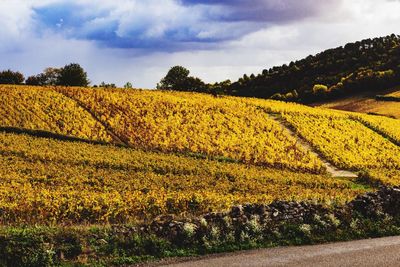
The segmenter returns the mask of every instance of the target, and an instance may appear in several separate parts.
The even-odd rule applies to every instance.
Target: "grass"
[[[392,218],[386,217],[379,219],[366,218],[360,215],[355,214],[347,221],[343,221],[335,225],[326,217],[316,217],[308,224],[283,222],[271,228],[266,228],[262,234],[244,228],[239,236],[232,235],[236,230],[229,230],[217,236],[205,236],[202,241],[177,243],[150,233],[142,233],[132,226],[87,226],[53,227],[34,226],[22,227],[1,227],[0,232],[0,266],[7,266],[114,266],[123,266],[146,262],[152,262],[167,258],[189,258],[207,254],[262,248],[269,248],[279,246],[306,245],[349,240],[397,235],[400,235],[400,225],[399,218]]]

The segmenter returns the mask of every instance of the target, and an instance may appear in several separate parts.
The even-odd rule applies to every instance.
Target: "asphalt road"
[[[291,247],[284,247],[268,249],[264,249],[217,255],[201,258],[188,262],[173,263],[165,266],[174,267],[191,267],[208,266],[206,267],[242,266],[246,267],[253,266],[294,266],[298,267],[323,266],[358,266],[362,267],[375,266],[385,267],[400,266],[400,237],[389,237],[383,238],[354,241],[311,246]]]

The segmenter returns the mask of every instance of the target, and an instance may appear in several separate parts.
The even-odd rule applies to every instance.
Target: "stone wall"
[[[205,214],[199,217],[180,219],[170,215],[157,217],[153,222],[140,225],[122,225],[83,227],[66,226],[58,227],[9,227],[3,226],[0,230],[0,266],[59,266],[68,261],[71,266],[77,263],[100,266],[113,266],[117,265],[130,266],[139,261],[175,256],[187,256],[226,251],[284,245],[300,245],[393,235],[400,235],[400,188],[381,187],[377,191],[362,195],[346,205],[335,207],[302,202],[294,202],[276,201],[268,205],[241,205],[233,207],[228,211]]]
[[[172,216],[161,216],[155,219],[150,225],[143,228],[147,232],[155,233],[159,237],[165,238],[174,243],[182,243],[201,242],[205,239],[216,239],[222,242],[232,238],[239,242],[241,236],[258,239],[262,234],[264,239],[276,234],[278,239],[282,227],[289,225],[295,225],[307,235],[311,231],[317,232],[326,231],[334,231],[340,228],[349,228],[357,217],[362,217],[373,219],[381,219],[389,216],[394,217],[400,216],[400,188],[381,187],[378,191],[364,194],[344,206],[336,207],[331,207],[304,202],[298,202],[276,201],[268,205],[254,204],[241,205],[232,207],[230,211],[210,213],[195,218],[179,220]]]

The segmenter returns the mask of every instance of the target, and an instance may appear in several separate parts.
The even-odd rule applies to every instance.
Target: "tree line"
[[[303,59],[280,66],[265,69],[258,75],[245,75],[233,83],[228,80],[220,83],[206,84],[198,78],[189,76],[189,71],[182,67],[178,66],[171,68],[166,77],[159,82],[158,88],[185,91],[192,91],[239,96],[277,99],[287,101],[293,101],[306,103],[344,96],[358,92],[371,91],[380,91],[400,84],[400,36],[394,34],[384,37],[369,39],[347,44],[338,48],[330,49],[313,56],[309,56]]]
[[[225,89],[231,85],[231,80],[226,80],[222,82],[218,82],[213,84],[203,82],[200,78],[189,76],[190,71],[184,67],[180,66],[175,66],[170,69],[165,77],[161,79],[160,83],[157,84],[157,89],[164,90],[188,91],[197,92],[210,93],[216,95],[225,93]]]
[[[7,70],[0,72],[0,84],[21,84],[41,86],[51,85],[72,86],[88,86],[90,82],[85,71],[80,65],[75,63],[71,63],[61,68],[46,68],[42,73],[25,78],[23,74],[17,71]]]
[[[41,73],[27,77],[26,80],[22,73],[18,71],[6,70],[0,72],[0,84],[11,84],[18,85],[23,84],[35,86],[76,86],[85,87],[90,84],[87,73],[79,64],[75,63],[71,63],[61,68],[55,68],[51,67],[47,68]],[[98,85],[93,85],[93,87],[116,88],[116,84],[112,83],[105,83],[104,81]],[[123,87],[128,89],[133,88],[132,83],[128,82]]]

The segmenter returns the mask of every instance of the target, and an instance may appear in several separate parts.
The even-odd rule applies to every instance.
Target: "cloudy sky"
[[[115,83],[120,86],[129,81],[133,83],[135,87],[154,88],[171,66],[182,65],[191,70],[191,74],[199,77],[208,83],[228,79],[235,80],[244,74],[259,73],[262,69],[285,63],[357,40],[387,35],[393,33],[400,34],[400,0],[96,0],[0,0],[0,69],[10,69],[22,71],[26,76],[39,73],[48,66],[60,67],[72,62],[80,63],[87,71],[93,85],[102,81]]]

